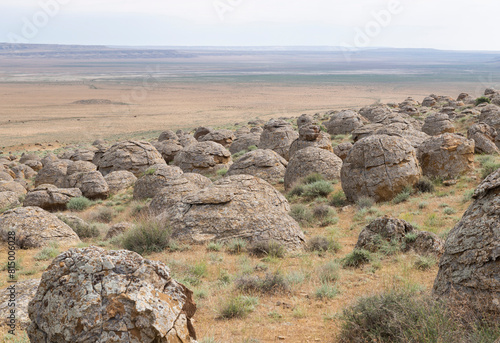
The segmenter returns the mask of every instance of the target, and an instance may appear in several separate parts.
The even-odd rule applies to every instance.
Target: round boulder
[[[482,153],[487,154],[498,154],[499,150],[495,143],[497,136],[496,130],[492,127],[485,123],[478,123],[480,124],[475,124],[470,127],[467,132],[467,138],[474,140],[475,149],[475,153],[480,154]]]
[[[147,169],[151,166],[157,164],[166,164],[159,152],[148,142],[136,141],[125,141],[123,142],[117,143],[107,150],[104,153],[98,162],[98,169],[104,176],[113,171],[122,170],[126,170],[132,172],[136,177],[139,176]]]
[[[288,162],[278,154],[272,150],[268,149],[262,150],[261,148],[257,150],[251,151],[243,155],[242,157],[232,164],[228,171],[227,176],[234,175],[244,174],[256,176],[272,184],[278,184],[282,178],[283,179]]]
[[[167,220],[171,225],[173,237],[181,241],[204,244],[209,241],[216,241],[227,242],[235,238],[244,239],[252,243],[276,241],[289,251],[301,250],[304,243],[304,235],[297,222],[288,215],[290,208],[288,203],[284,196],[264,180],[248,175],[236,175],[223,178],[209,186],[197,192],[186,196],[180,201],[163,213],[160,217]]]
[[[220,169],[227,168],[232,164],[231,155],[229,151],[221,145],[211,141],[199,142],[193,145],[187,147],[177,154],[174,160],[174,164],[180,167],[185,172],[194,172],[204,174],[210,174]]]
[[[355,201],[364,196],[370,197],[377,201],[386,201],[390,200],[403,190],[406,186],[415,184],[421,178],[421,170],[417,159],[415,150],[407,140],[399,137],[383,135],[372,135],[355,143],[351,151],[344,162],[341,172],[342,187],[348,200]]]
[[[473,169],[475,142],[457,134],[446,133],[441,135],[432,137],[422,143],[418,149],[418,157],[424,175],[430,177],[454,178]]]
[[[133,196],[134,199],[142,199],[153,198],[158,192],[161,189],[166,185],[173,179],[177,178],[183,174],[182,170],[179,167],[167,165],[159,165],[151,167],[146,171],[146,175],[142,176],[135,182]]]
[[[159,343],[176,342],[195,343],[196,335],[190,320],[197,308],[192,299],[192,292],[170,277],[170,270],[161,262],[148,260],[133,252],[124,250],[109,251],[96,247],[80,249],[71,249],[56,257],[44,273],[37,291],[28,308],[31,322],[27,330],[31,342],[104,342]]]
[[[178,141],[174,140],[164,140],[162,141],[154,142],[152,143],[153,145],[162,156],[164,160],[168,163],[174,160],[175,156],[183,149],[183,147]]]
[[[297,181],[313,173],[319,173],[327,180],[334,180],[340,178],[340,171],[342,167],[342,161],[338,156],[331,152],[326,150],[313,147],[309,147],[298,151],[289,162],[285,172],[284,181],[285,190],[290,190]]]
[[[14,207],[20,204],[19,199],[20,195],[15,192],[9,191],[2,191],[4,192],[0,192],[0,209],[3,210],[8,209],[6,208]]]
[[[212,141],[220,144],[225,147],[229,147],[233,142],[236,138],[233,131],[229,130],[215,130],[199,138],[198,141],[202,142],[205,141]]]
[[[260,137],[260,141],[258,145],[260,149],[270,149],[276,152],[288,161],[290,157],[289,154],[290,146],[299,136],[298,132],[294,131],[291,124],[285,121],[280,119],[276,120],[272,118],[264,127],[263,131]]]
[[[364,125],[366,121],[363,117],[356,112],[351,110],[344,110],[333,115],[329,121],[325,123],[328,133],[332,135],[337,135],[350,134],[351,132]]]
[[[41,185],[28,192],[23,203],[24,207],[32,206],[36,206],[48,211],[66,210],[66,204],[73,198],[82,196],[81,190],[77,188],[58,188],[53,185],[45,184],[47,185]]]
[[[500,223],[498,219],[500,215],[500,169],[486,177],[476,189],[472,197],[473,202],[466,211],[461,219],[449,233],[445,245],[445,249],[439,264],[439,271],[434,283],[434,293],[439,296],[456,297],[461,301],[466,300],[474,309],[480,313],[487,311],[494,313],[498,317],[500,313],[500,282],[499,278],[500,264]]]
[[[54,215],[38,207],[21,207],[7,211],[0,215],[0,239],[7,243],[9,232],[15,231],[15,242],[18,247],[22,249],[36,248],[50,245],[51,242],[56,242],[62,244],[78,244],[80,240],[77,235],[70,227],[60,220]]]
[[[454,133],[455,129],[452,122],[447,114],[443,113],[439,113],[435,114],[431,114],[426,118],[422,127],[422,131],[427,134],[431,136],[436,136],[445,133]]]
[[[297,120],[297,125],[299,129],[303,126],[313,124],[314,120],[312,116],[307,114],[302,114]]]
[[[344,161],[347,157],[349,153],[352,148],[353,144],[349,142],[343,142],[334,147],[333,152]]]
[[[235,154],[241,151],[250,149],[248,148],[252,146],[258,147],[260,140],[261,133],[248,133],[238,136],[228,149],[232,153],[230,154]]]
[[[111,194],[115,194],[130,187],[134,185],[138,178],[132,173],[128,171],[117,171],[107,174],[104,178],[108,186]]]
[[[291,158],[298,151],[305,148],[310,147],[315,147],[323,149],[330,151],[334,151],[333,150],[331,142],[329,135],[321,131],[319,126],[311,124],[309,125],[303,125],[299,130],[299,138],[297,139],[291,144],[289,154]]]

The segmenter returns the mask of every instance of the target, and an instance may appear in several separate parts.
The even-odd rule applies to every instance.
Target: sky
[[[116,45],[143,46],[341,46],[351,48],[378,47],[413,48],[431,48],[447,50],[483,50],[500,51],[500,40],[496,39],[498,32],[498,14],[500,10],[500,1],[491,0],[284,0],[0,0],[0,42],[50,44]]]

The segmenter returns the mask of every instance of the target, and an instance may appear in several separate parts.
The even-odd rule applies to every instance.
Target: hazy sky
[[[97,0],[0,0],[0,42],[13,42],[76,44],[135,45],[213,45],[219,46],[262,45],[312,45],[365,47],[369,46],[414,47],[463,50],[500,50],[498,15],[500,11],[500,0],[329,0]]]

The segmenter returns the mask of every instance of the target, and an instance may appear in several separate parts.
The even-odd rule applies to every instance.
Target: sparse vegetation
[[[426,177],[422,177],[414,186],[417,191],[423,193],[430,193],[434,192],[435,188],[434,185],[430,179]]]
[[[339,250],[340,246],[334,239],[325,237],[326,236],[314,236],[308,241],[307,246],[307,247],[309,251],[313,251],[321,253],[328,252],[335,252]]]
[[[333,193],[330,197],[330,205],[333,206],[338,207],[342,207],[346,205],[347,204],[347,200],[345,194],[342,190],[340,190],[338,191]]]
[[[243,252],[247,246],[247,241],[246,241],[242,239],[233,239],[227,243],[226,246],[226,251],[232,254],[239,254]]]
[[[77,197],[70,199],[68,203],[66,205],[67,209],[73,211],[83,211],[93,205],[92,201],[85,197]]]
[[[246,316],[251,312],[254,311],[255,307],[258,303],[258,299],[255,297],[238,295],[240,296],[231,297],[220,306],[218,313],[218,318],[223,319],[242,318]]]
[[[310,225],[312,223],[314,215],[307,205],[300,204],[295,204],[291,206],[290,216],[298,222],[302,227],[306,227]]]
[[[491,99],[485,96],[483,96],[476,98],[475,103],[476,107],[477,106],[483,103],[489,103],[487,104],[491,103]]]
[[[146,218],[141,220],[134,225],[134,228],[127,232],[124,236],[122,243],[124,248],[141,254],[145,254],[163,251],[169,247],[171,232],[164,222],[153,219]]]
[[[373,205],[374,207],[375,202],[371,197],[363,196],[356,201],[356,204],[359,209],[371,208]]]
[[[248,249],[251,254],[256,256],[260,256],[260,257],[264,256],[272,258],[282,258],[286,255],[286,251],[282,244],[272,240],[268,241],[260,241],[252,244]]]
[[[345,268],[356,268],[371,261],[372,257],[370,252],[366,250],[362,249],[354,249],[352,252],[345,256],[342,260],[342,266]]]

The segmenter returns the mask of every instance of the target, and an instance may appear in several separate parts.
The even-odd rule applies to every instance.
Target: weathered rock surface
[[[149,210],[155,215],[157,215],[168,210],[187,195],[195,193],[204,188],[189,178],[187,173],[179,177],[168,181],[163,186],[156,194],[149,205]]]
[[[384,105],[374,105],[370,106],[367,106],[360,109],[359,113],[362,117],[367,119],[372,122],[377,116],[385,114],[388,114],[392,112],[390,108],[388,106]]]
[[[480,154],[482,153],[487,154],[498,154],[499,150],[495,143],[496,138],[497,134],[496,130],[492,127],[485,123],[478,123],[480,124],[475,124],[470,127],[467,132],[467,138],[474,140],[475,153]]]
[[[329,134],[333,135],[350,134],[351,132],[367,123],[367,121],[363,119],[363,117],[356,112],[351,110],[345,110],[332,115],[329,121],[325,123],[325,125]]]
[[[25,329],[30,323],[28,312],[28,305],[35,295],[41,279],[32,279],[30,280],[16,282],[15,287],[15,311],[16,329]],[[0,326],[8,326],[8,317],[11,315],[10,310],[13,308],[8,306],[9,302],[10,290],[5,289],[0,292],[0,317],[3,320],[0,322]]]
[[[290,147],[289,153],[290,159],[298,151],[305,148],[310,147],[316,147],[327,150],[333,152],[331,141],[329,135],[321,131],[319,126],[311,124],[309,125],[303,125],[299,130],[299,138],[292,143]]]
[[[342,165],[342,160],[332,152],[322,149],[312,147],[300,150],[295,154],[289,162],[285,172],[284,181],[285,190],[288,190],[293,187],[296,182],[305,177],[313,173],[319,173],[327,180],[340,179],[340,172]]]
[[[248,134],[244,134],[237,137],[234,142],[230,145],[229,151],[233,154],[237,153],[244,150],[248,150],[249,147],[254,146],[258,147],[260,140],[261,133],[248,133]]]
[[[167,165],[155,165],[148,170],[155,171],[151,174],[148,173],[137,180],[134,187],[134,191],[133,195],[134,199],[140,199],[153,198],[158,192],[161,189],[166,185],[168,185],[171,180],[177,178],[183,174],[182,170],[179,167]]]
[[[27,193],[27,190],[19,182],[13,181],[0,181],[0,192],[6,192],[6,191],[15,193],[19,196],[23,195]]]
[[[124,170],[130,171],[137,177],[139,176],[152,165],[165,163],[160,153],[148,142],[136,141],[123,141],[125,142],[116,143],[104,153],[98,162],[98,169],[104,176],[113,171]]]
[[[447,114],[443,113],[430,114],[427,118],[426,118],[422,127],[422,131],[431,136],[436,136],[445,133],[454,133],[455,129],[452,122]]]
[[[20,204],[19,200],[19,196],[20,195],[15,192],[9,191],[2,191],[4,192],[0,192],[0,209],[4,209],[16,206]]]
[[[67,176],[67,181],[66,186],[73,188],[79,188],[84,196],[90,199],[106,199],[109,194],[109,187],[105,179],[102,174],[98,171],[92,171],[90,172],[78,172]],[[69,173],[69,167],[68,170]]]
[[[312,116],[307,114],[302,114],[297,120],[297,125],[299,129],[303,126],[306,125],[313,124],[314,120]]]
[[[24,207],[32,206],[36,206],[48,211],[66,210],[66,204],[73,198],[82,196],[81,190],[77,188],[59,188],[53,185],[45,184],[47,185],[41,185],[28,192],[23,203]]]
[[[272,184],[278,184],[282,178],[283,179],[288,162],[278,154],[272,150],[268,149],[262,150],[261,148],[257,150],[251,151],[243,155],[242,157],[232,164],[228,171],[227,176],[234,175],[244,174],[256,176]]]
[[[424,176],[433,177],[454,178],[473,169],[474,155],[474,141],[456,134],[448,133],[432,137],[425,141],[418,149],[418,157]]]
[[[198,141],[202,142],[205,141],[212,141],[218,143],[227,148],[231,145],[236,138],[233,131],[229,130],[215,130],[201,137]]]
[[[390,200],[399,193],[407,186],[415,183],[421,178],[421,170],[417,159],[415,150],[408,141],[402,138],[384,135],[372,135],[355,143],[351,151],[344,162],[341,172],[342,187],[348,200],[355,201],[364,195],[372,198],[376,201],[385,201]]]
[[[164,160],[168,163],[174,160],[175,156],[183,149],[183,146],[176,140],[162,140],[164,141],[153,142],[152,144],[162,156]]]
[[[458,296],[463,300],[467,300],[478,312],[491,311],[498,316],[500,312],[500,223],[498,219],[500,215],[500,169],[487,177],[476,189],[473,195],[473,202],[466,211],[460,221],[450,232],[445,243],[445,250],[439,264],[439,271],[434,284],[434,293],[440,296]]]
[[[440,256],[444,251],[444,242],[435,234],[415,229],[411,224],[403,220],[388,216],[384,216],[376,219],[369,224],[361,231],[356,244],[355,249],[365,249],[374,252],[378,251],[383,241],[395,243],[404,251],[412,250],[420,254],[434,254]],[[416,239],[409,239],[409,234],[416,235]]]
[[[497,132],[500,130],[500,107],[496,105],[492,104],[489,104],[481,108],[481,113],[478,119],[480,121],[478,122],[483,122],[489,125],[494,128]]]
[[[158,142],[166,141],[170,140],[177,141],[178,139],[178,137],[176,133],[171,130],[166,130],[161,133],[158,139]]]
[[[437,105],[437,103],[436,98],[428,96],[430,97],[425,97],[423,101],[422,102],[422,106],[425,107],[432,107]]]
[[[56,257],[44,273],[37,291],[28,308],[31,322],[27,330],[31,342],[70,342],[75,343],[84,342],[163,343],[172,342],[186,343],[195,342],[196,336],[190,320],[196,310],[191,291],[171,278],[169,268],[160,262],[148,260],[133,252],[124,250],[110,251],[95,247],[80,249],[71,249]]]
[[[333,152],[339,157],[343,160],[344,160],[348,157],[347,156],[352,148],[353,144],[349,142],[344,142],[339,144],[333,148]]]
[[[118,223],[111,226],[108,231],[105,238],[107,240],[124,233],[128,231],[133,228],[133,224],[126,222],[120,222],[122,223]]]
[[[286,199],[268,183],[261,179],[248,175],[237,175],[226,177],[195,193],[186,196],[168,210],[163,213],[160,217],[169,221],[171,226],[174,238],[191,243],[205,243],[209,241],[219,241],[226,242],[236,238],[245,239],[251,243],[272,241],[276,241],[290,251],[300,250],[304,242],[304,236],[298,224],[287,213],[290,208]]]
[[[51,184],[63,188],[66,186],[66,177],[68,166],[75,162],[67,160],[57,160],[57,161],[46,164],[38,173],[35,179],[35,187],[44,184]]]
[[[421,131],[413,129],[412,127],[406,125],[396,124],[390,124],[373,132],[374,135],[385,135],[399,137],[406,139],[412,146],[416,149],[426,140],[431,137],[429,135]]]
[[[130,187],[134,185],[138,178],[132,173],[128,171],[116,171],[108,174],[104,177],[108,185],[110,194],[115,194]]]
[[[210,127],[200,127],[196,129],[194,134],[194,138],[197,140],[201,139],[201,138],[209,133],[214,131],[214,129]]]
[[[188,146],[178,153],[174,160],[174,164],[180,167],[185,172],[194,172],[204,174],[209,174],[215,172],[220,169],[229,168],[232,162],[230,152],[220,144],[209,141],[207,142],[201,142]]]
[[[54,215],[38,207],[22,207],[7,211],[0,215],[0,237],[2,241],[7,241],[9,231],[15,231],[15,241],[18,248],[25,249],[43,247],[48,245],[52,242],[57,242],[61,244],[78,244],[80,240],[74,231],[70,227],[60,220]]]
[[[271,119],[264,127],[264,129],[260,137],[260,140],[258,146],[261,149],[270,149],[276,152],[288,161],[290,157],[289,154],[290,146],[299,136],[298,132],[294,131],[290,123],[283,120],[277,120]]]

